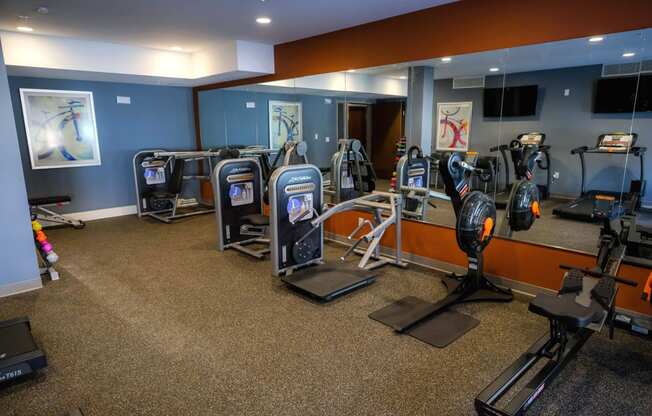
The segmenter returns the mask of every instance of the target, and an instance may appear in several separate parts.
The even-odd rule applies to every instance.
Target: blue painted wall
[[[135,152],[142,149],[157,148],[186,150],[194,149],[194,128],[192,112],[192,93],[190,88],[139,85],[135,84],[81,81],[37,78],[9,77],[9,83],[28,194],[33,197],[61,194],[69,194],[73,200],[65,211],[75,212],[131,205],[136,203],[132,165],[132,158]],[[19,92],[20,88],[52,89],[89,91],[93,92],[102,165],[95,167],[84,167],[42,170],[31,170]],[[117,95],[131,97],[131,105],[116,104]]]
[[[236,90],[210,90],[199,93],[200,124],[202,143],[205,148],[236,144],[269,146],[269,129],[268,104],[269,100],[297,101],[302,103],[303,125],[303,136],[308,145],[308,158],[311,163],[321,167],[328,167],[331,155],[336,151],[337,145],[336,122],[336,97],[286,94],[274,94],[251,92]],[[255,108],[246,108],[246,102],[255,102]],[[330,104],[326,103],[326,97],[331,100]],[[329,142],[324,141],[326,137],[330,138]]]
[[[29,210],[24,179],[22,174],[17,135],[14,126],[14,118],[6,70],[0,46],[0,126],[2,126],[2,138],[0,142],[0,166],[2,166],[2,175],[0,175],[0,187],[3,201],[0,205],[0,257],[0,294],[8,294],[16,289],[9,286],[24,281],[39,279],[39,273],[30,222]]]
[[[536,115],[529,117],[509,117],[502,120],[483,118],[483,89],[452,89],[452,79],[435,81],[435,109],[438,102],[463,101],[473,101],[473,111],[471,129],[471,148],[483,153],[500,141],[506,144],[520,133],[530,131],[540,131],[547,134],[546,143],[552,146],[552,170],[560,172],[560,179],[552,185],[552,193],[574,197],[580,193],[580,163],[577,155],[570,155],[570,149],[584,145],[594,146],[600,134],[615,131],[629,131],[632,121],[632,114],[596,114],[592,113],[594,82],[601,77],[601,65],[513,74],[506,75],[505,86],[539,85],[539,95]],[[625,166],[625,156],[587,155],[587,189],[620,190]],[[633,123],[633,131],[639,133],[639,146],[652,146],[652,113],[636,113]],[[638,158],[629,158],[626,179],[627,189],[631,178],[639,175]],[[493,76],[486,79],[488,88],[502,85],[502,76]],[[643,203],[652,204],[652,183],[651,181]],[[648,157],[645,174],[652,172],[652,163]],[[564,89],[570,89],[570,96],[564,96]]]

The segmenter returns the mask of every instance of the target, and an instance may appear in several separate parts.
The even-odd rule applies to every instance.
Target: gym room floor
[[[474,415],[474,396],[547,330],[547,320],[528,313],[526,300],[518,300],[510,304],[476,304],[458,308],[482,320],[480,325],[446,349],[437,349],[407,336],[395,335],[390,329],[368,318],[368,314],[408,294],[432,300],[445,294],[435,272],[411,266],[407,271],[386,267],[374,285],[326,305],[313,304],[287,290],[280,281],[270,275],[269,261],[255,261],[234,251],[220,253],[215,250],[215,226],[212,214],[169,225],[128,217],[91,222],[84,230],[62,229],[48,232],[60,257],[61,281],[49,282],[40,290],[6,298],[0,302],[0,320],[28,314],[32,321],[34,336],[49,358],[49,369],[35,380],[13,386],[0,392],[2,415],[60,415],[79,406],[88,415]],[[528,413],[532,415],[651,415],[652,353],[648,343],[619,330],[613,342],[601,334],[593,337]],[[342,247],[328,246],[328,257],[334,262]]]

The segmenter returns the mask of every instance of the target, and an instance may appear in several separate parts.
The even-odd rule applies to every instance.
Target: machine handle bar
[[[581,268],[570,266],[571,265],[560,264],[559,267],[564,270],[571,270],[575,269],[580,271],[585,274],[595,277],[600,278],[609,278],[613,279],[618,282],[626,285],[634,287],[638,286],[638,282],[631,280],[608,274],[586,268]]]

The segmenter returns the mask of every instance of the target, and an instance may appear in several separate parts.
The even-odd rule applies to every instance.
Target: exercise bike
[[[483,251],[493,237],[496,219],[496,208],[490,197],[479,191],[470,191],[470,179],[473,174],[480,175],[482,180],[490,180],[491,173],[475,167],[478,154],[468,152],[465,160],[460,153],[454,153],[444,156],[439,163],[440,173],[445,185],[446,194],[450,197],[456,216],[456,234],[458,246],[468,255],[468,272],[462,276],[453,275],[444,278],[443,282],[448,289],[448,296],[434,303],[411,296],[404,298],[369,315],[373,319],[391,327],[399,333],[406,333],[428,344],[442,348],[454,341],[479,324],[478,320],[470,316],[450,310],[451,306],[461,303],[485,301],[502,302],[510,302],[513,298],[511,290],[502,288],[492,283],[483,275]]]

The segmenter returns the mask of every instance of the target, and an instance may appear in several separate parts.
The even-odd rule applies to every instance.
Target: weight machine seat
[[[560,295],[538,294],[529,304],[529,310],[534,313],[548,318],[552,320],[560,321],[568,327],[575,328],[582,328],[587,326],[593,322],[596,312],[593,308],[584,306],[579,304],[575,301],[576,293],[571,293]]]
[[[243,223],[252,225],[257,226],[269,226],[270,222],[268,216],[261,214],[252,214],[241,217]]]
[[[28,200],[30,206],[36,206],[45,205],[58,204],[67,203],[71,201],[71,196],[50,196],[52,197],[30,198]]]

